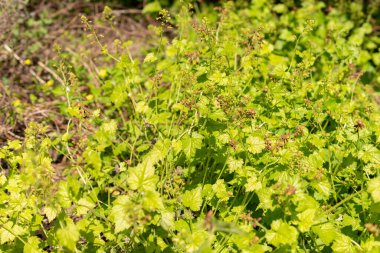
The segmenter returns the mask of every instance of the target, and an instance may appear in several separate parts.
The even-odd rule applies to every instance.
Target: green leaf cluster
[[[11,140],[0,147],[0,252],[308,252],[380,252],[380,111],[367,84],[379,83],[379,39],[373,27],[354,0],[345,9],[312,0],[306,0],[295,9],[288,2],[268,1],[247,1],[225,2],[216,8],[196,2],[178,1],[170,11],[162,11],[158,0],[147,4],[143,10],[146,14],[159,12],[159,25],[152,28],[153,40],[141,59],[132,56],[129,43],[119,43],[114,55],[102,48],[106,58],[114,62],[99,76],[86,75],[97,81],[96,85],[84,78],[76,80],[86,95],[79,92],[66,94],[56,86],[57,100],[67,95],[73,105],[65,101],[61,103],[62,114],[67,120],[66,132],[60,133],[34,122],[29,124],[23,141]],[[173,25],[175,32],[170,40],[164,34]]]

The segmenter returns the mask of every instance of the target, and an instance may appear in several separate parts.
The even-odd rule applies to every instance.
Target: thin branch
[[[38,60],[38,65],[43,68],[43,69],[49,73],[57,80],[63,85],[65,85],[64,81],[61,78],[58,74],[43,63],[39,61]]]
[[[18,61],[19,61],[19,63],[25,66],[24,62],[23,61],[20,56],[17,55],[7,44],[3,44],[3,45],[6,50],[7,51],[12,54],[14,58]],[[29,68],[29,70],[30,74],[34,76],[38,81],[40,84],[44,84],[45,82],[42,78],[37,75],[37,74],[33,69]]]

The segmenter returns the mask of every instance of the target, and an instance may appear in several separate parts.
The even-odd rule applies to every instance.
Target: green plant
[[[293,10],[286,4],[275,4],[265,1],[254,1],[244,6],[228,2],[214,10],[205,6],[194,14],[200,8],[184,2],[174,16],[165,10],[160,11],[155,44],[146,52],[143,61],[132,57],[129,50],[132,42],[116,42],[117,53],[113,54],[106,48],[88,20],[82,19],[87,29],[106,56],[114,61],[114,65],[98,72],[99,85],[81,82],[76,72],[82,72],[79,67],[72,67],[62,52],[57,71],[61,76],[62,84],[55,87],[54,95],[66,97],[60,108],[67,119],[66,133],[48,132],[46,127],[33,123],[27,129],[25,142],[10,141],[0,149],[2,159],[0,221],[0,249],[4,251],[24,252],[56,251],[69,252],[368,252],[379,252],[380,188],[380,124],[379,109],[360,79],[363,73],[374,74],[367,81],[376,82],[376,61],[370,62],[364,59],[376,57],[375,47],[365,46],[379,43],[378,38],[367,36],[373,31],[369,23],[353,22],[337,8],[324,13],[325,4],[305,0],[301,8]],[[66,163],[63,169],[59,170],[51,155],[53,149]],[[171,40],[162,35],[173,26],[177,35]]]

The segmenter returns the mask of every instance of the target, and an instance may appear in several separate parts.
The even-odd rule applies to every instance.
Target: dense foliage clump
[[[302,1],[302,7],[294,9],[284,4],[274,4],[269,1],[254,1],[241,5],[228,2],[214,9],[178,2],[173,8],[174,16],[164,9],[159,12],[157,26],[151,28],[156,34],[156,40],[141,60],[133,57],[129,49],[131,42],[115,41],[116,50],[111,50],[102,45],[100,36],[86,17],[81,18],[86,30],[101,48],[103,55],[114,62],[112,67],[98,67],[97,76],[82,80],[83,69],[67,61],[67,53],[56,47],[59,57],[56,63],[58,76],[52,95],[65,99],[60,109],[67,120],[66,131],[60,132],[35,122],[29,124],[23,141],[11,140],[0,149],[1,166],[0,185],[0,250],[7,252],[303,252],[380,252],[380,116],[378,107],[369,94],[372,90],[362,83],[378,83],[377,71],[380,65],[379,38],[372,35],[372,26],[353,3],[349,14],[316,1]],[[144,11],[154,13],[158,4],[149,4]],[[108,7],[103,14],[112,23],[112,11]]]

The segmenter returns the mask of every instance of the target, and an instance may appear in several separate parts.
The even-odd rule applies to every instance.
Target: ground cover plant
[[[379,107],[374,98],[379,81],[380,51],[375,17],[378,12],[376,1],[364,13],[359,2],[351,2],[336,6],[309,0],[297,5],[272,1],[232,2],[209,5],[186,1],[175,2],[169,10],[162,9],[159,2],[147,3],[141,13],[157,20],[150,28],[152,38],[139,56],[131,51],[134,42],[117,40],[111,45],[102,44],[105,38],[96,30],[96,22],[83,15],[80,20],[89,43],[103,54],[103,62],[91,71],[84,67],[82,57],[55,44],[56,57],[49,62],[52,79],[37,89],[35,101],[43,94],[55,99],[64,128],[54,127],[43,122],[30,121],[21,140],[8,138],[0,147],[0,252],[353,252],[380,252],[380,120]],[[106,6],[100,22],[113,27],[116,13]],[[20,102],[13,102],[15,114],[25,110]]]

